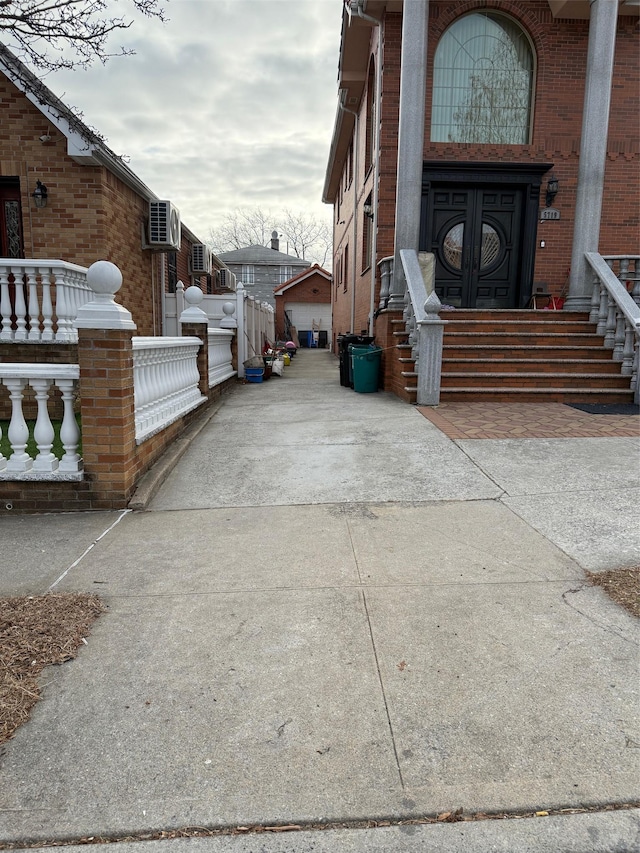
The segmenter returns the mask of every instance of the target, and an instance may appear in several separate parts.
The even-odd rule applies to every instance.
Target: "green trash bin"
[[[370,393],[377,392],[379,381],[379,375],[381,360],[382,348],[373,346],[361,346],[351,345],[350,347],[353,369],[353,386],[355,391],[361,393]]]

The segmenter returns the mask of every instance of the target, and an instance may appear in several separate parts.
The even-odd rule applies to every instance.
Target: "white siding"
[[[319,323],[319,330],[327,331],[329,339],[331,335],[332,320],[331,305],[327,303],[307,303],[285,302],[285,310],[291,319],[292,324],[298,331],[303,330],[309,330],[313,329],[312,322]]]

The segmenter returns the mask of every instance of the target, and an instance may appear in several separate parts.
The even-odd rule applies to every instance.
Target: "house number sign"
[[[548,220],[558,220],[561,218],[559,209],[554,208],[551,207],[547,208],[542,208],[540,218],[541,221]]]

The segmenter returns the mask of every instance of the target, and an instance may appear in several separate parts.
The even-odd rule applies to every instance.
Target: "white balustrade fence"
[[[79,308],[96,296],[87,283],[87,268],[57,260],[12,259],[0,258],[0,342],[77,342],[78,336],[73,324]]]
[[[615,275],[608,260],[597,253],[586,253],[585,257],[593,273],[593,291],[591,303],[590,321],[597,325],[597,333],[604,336],[604,347],[613,350],[612,359],[617,362],[621,362],[621,374],[630,377],[630,387],[634,392],[634,401],[640,403],[640,383],[638,379],[640,344],[640,309],[628,291],[626,285],[628,268],[623,278]]]
[[[275,342],[275,313],[273,307],[265,302],[259,302],[251,296],[247,295],[242,286],[238,286],[237,292],[238,302],[238,352],[239,374],[243,376],[243,362],[257,355],[262,355],[265,339],[271,343]]]
[[[12,452],[6,459],[0,452],[0,479],[69,480],[82,479],[83,465],[77,451],[80,435],[74,412],[74,402],[79,376],[79,366],[75,364],[0,363],[0,381],[8,390],[11,403],[11,417],[8,429],[8,437]],[[53,385],[60,389],[63,405],[63,416],[60,428],[60,438],[65,453],[59,461],[52,452],[55,430],[49,413],[50,393]],[[34,391],[37,404],[37,417],[34,429],[34,438],[37,448],[37,455],[33,459],[26,450],[30,432],[23,413],[24,396],[29,385]]]
[[[235,332],[231,330],[216,329],[208,328],[208,383],[210,388],[215,386],[236,375],[232,365],[232,356],[231,347]]]
[[[199,389],[199,376],[197,356],[202,342],[196,337],[134,337],[132,341],[133,352],[136,443],[139,444],[206,401]]]
[[[631,295],[635,303],[640,307],[640,256],[634,255],[620,255],[612,256],[606,255],[603,259],[625,288]]]

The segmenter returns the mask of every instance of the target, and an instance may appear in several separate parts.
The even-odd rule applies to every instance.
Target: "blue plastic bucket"
[[[248,382],[257,383],[262,383],[263,381],[264,368],[245,368],[245,377]]]

